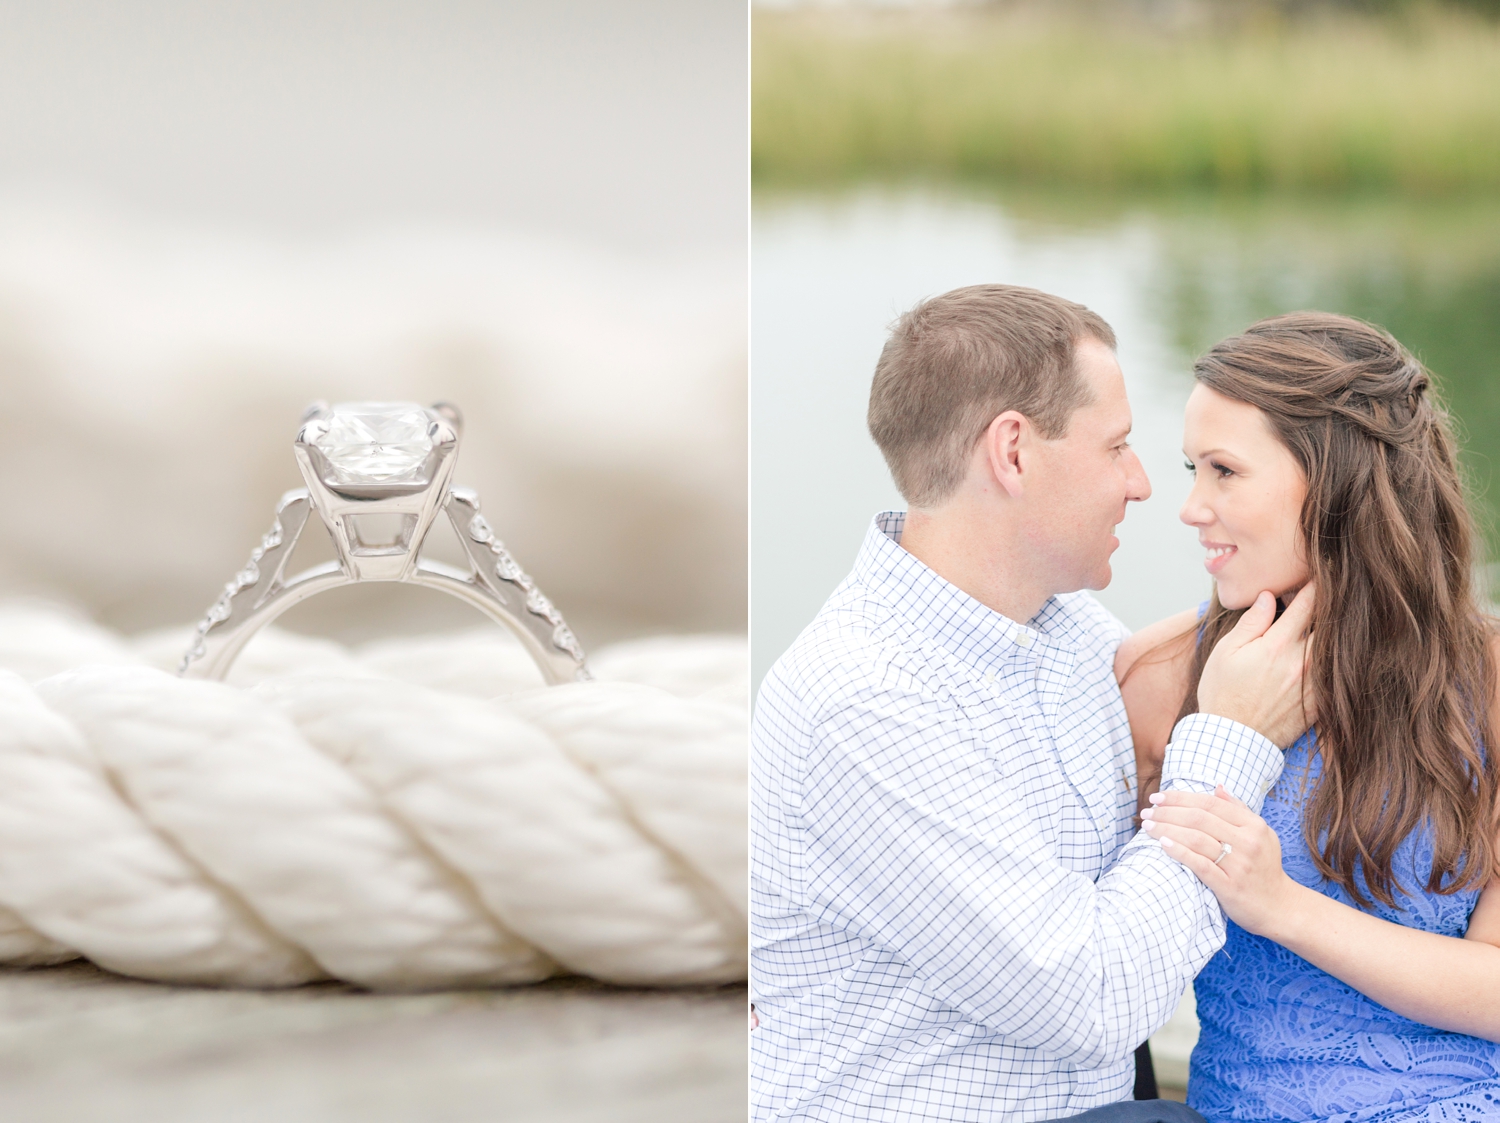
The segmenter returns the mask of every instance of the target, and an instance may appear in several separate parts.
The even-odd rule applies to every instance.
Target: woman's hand
[[[1160,840],[1165,852],[1189,868],[1217,897],[1227,915],[1247,931],[1275,939],[1278,931],[1292,916],[1300,887],[1282,869],[1280,842],[1273,829],[1221,786],[1212,795],[1175,791],[1151,795],[1152,806],[1141,812],[1144,829]],[[1231,850],[1217,862],[1226,843]]]
[[[1162,841],[1164,851],[1188,867],[1217,896],[1225,911],[1241,927],[1272,940],[1380,1004],[1423,1025],[1500,1042],[1500,929],[1495,912],[1483,912],[1488,895],[1500,892],[1500,879],[1484,891],[1470,921],[1471,937],[1459,938],[1410,928],[1378,918],[1293,881],[1282,869],[1279,840],[1266,823],[1221,787],[1212,795],[1173,791],[1152,796],[1152,807],[1143,812],[1145,829]],[[1233,850],[1215,865],[1225,841]]]

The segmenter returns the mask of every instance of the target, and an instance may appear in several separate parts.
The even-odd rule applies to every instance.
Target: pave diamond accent
[[[498,577],[519,587],[529,593],[534,587],[532,580],[520,567],[498,539],[492,539],[489,544],[492,551],[496,556],[495,572]]]
[[[266,554],[282,545],[284,531],[278,515],[271,530],[262,537],[260,545],[252,551],[249,561],[236,577],[225,585],[221,594],[196,626],[194,644],[181,660],[178,671],[180,676],[192,663],[206,654],[205,639],[212,630],[229,619],[233,614],[235,598],[246,589],[255,586],[261,579],[259,564]]]
[[[473,540],[480,543],[490,543],[494,536],[492,531],[487,522],[482,515],[476,514],[471,521],[468,528],[468,533]]]
[[[585,655],[580,645],[565,623],[558,623],[553,632],[553,642],[555,646],[571,655],[574,659],[581,663],[585,660]]]
[[[548,620],[548,622],[557,625],[562,623],[562,618],[560,614],[547,597],[536,588],[532,588],[527,595],[526,606],[529,611]]]
[[[579,678],[584,681],[591,680],[592,676],[584,665],[585,653],[574,635],[565,623],[561,614],[517,563],[482,515],[476,513],[467,524],[467,533],[472,540],[487,547],[494,558],[494,572],[496,577],[519,588],[525,595],[525,606],[529,612],[544,619],[552,625],[551,640],[554,647],[568,654],[580,665]]]
[[[311,442],[326,459],[331,473],[330,484],[364,486],[387,484],[424,484],[428,482],[427,464],[434,445],[428,429],[435,418],[429,411],[414,403],[353,402],[336,404],[330,408],[325,427]]]

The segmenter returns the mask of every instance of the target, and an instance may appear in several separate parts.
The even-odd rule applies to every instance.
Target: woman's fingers
[[[1211,840],[1213,848],[1213,858],[1206,854],[1196,845],[1190,844],[1183,836],[1188,833],[1179,828],[1161,827],[1157,833],[1164,852],[1185,866],[1199,878],[1211,891],[1218,892],[1226,888],[1230,883],[1229,876],[1212,859],[1218,855],[1220,848],[1219,844]]]
[[[1145,830],[1160,841],[1170,841],[1173,846],[1192,850],[1210,858],[1216,858],[1221,851],[1223,843],[1220,839],[1189,827],[1148,822],[1142,825]]]
[[[1165,793],[1171,798],[1143,812],[1143,829],[1159,841],[1164,852],[1189,869],[1217,897],[1227,916],[1249,931],[1268,936],[1295,906],[1290,903],[1300,889],[1282,868],[1280,839],[1265,821],[1220,788],[1212,797],[1197,793]],[[1231,826],[1229,819],[1249,819],[1245,826]],[[1232,849],[1225,854],[1225,843]]]
[[[1241,831],[1240,827],[1212,811],[1189,807],[1159,805],[1145,810],[1141,813],[1143,826],[1151,822],[1190,828],[1224,841],[1235,842]]]
[[[1215,789],[1214,795],[1216,799],[1226,801],[1233,806],[1243,810],[1250,819],[1257,818],[1245,803],[1233,795],[1220,783]]]
[[[1156,793],[1150,796],[1149,802],[1156,808],[1194,808],[1206,811],[1222,819],[1232,826],[1243,827],[1252,825],[1258,818],[1245,804],[1232,796],[1220,785],[1214,793],[1201,793],[1176,790]]]

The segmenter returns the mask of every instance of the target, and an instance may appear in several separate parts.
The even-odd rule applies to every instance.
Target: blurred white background
[[[0,526],[0,594],[44,594],[125,631],[196,619],[268,526],[277,496],[299,482],[289,446],[302,408],[313,398],[451,400],[468,420],[456,481],[479,489],[491,522],[568,616],[586,645],[654,631],[745,629],[747,155],[744,3],[733,0],[519,3],[306,0],[301,3],[64,2],[39,5],[0,1],[0,467],[9,497]],[[474,622],[463,607],[417,590],[345,589],[288,614],[287,625],[356,640],[391,628],[430,629]]]

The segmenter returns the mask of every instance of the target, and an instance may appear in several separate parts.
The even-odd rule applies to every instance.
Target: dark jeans
[[[1057,1122],[1062,1123],[1207,1123],[1200,1114],[1183,1104],[1172,1101],[1151,1100],[1147,1101],[1127,1101],[1093,1109]]]
[[[1136,1073],[1132,1099],[1137,1100],[1159,1100],[1159,1092],[1149,1042],[1139,1046],[1135,1052]]]
[[[1143,1044],[1135,1051],[1136,1077],[1133,1100],[1094,1109],[1055,1123],[1207,1123],[1200,1114],[1182,1104],[1157,1099],[1158,1092],[1153,1063],[1148,1044]]]

